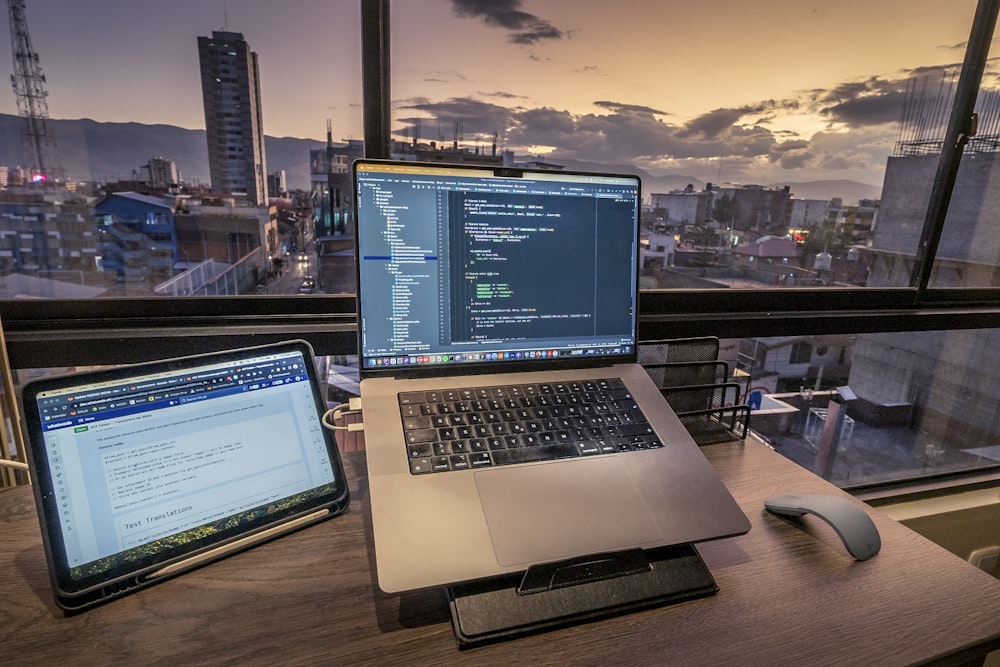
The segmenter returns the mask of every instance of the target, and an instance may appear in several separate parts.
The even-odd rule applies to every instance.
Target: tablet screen
[[[333,435],[321,425],[325,407],[308,345],[297,342],[36,381],[25,388],[24,403],[38,500],[55,584],[62,595],[71,596],[117,581],[133,584],[166,564],[318,509],[342,510],[347,501],[346,486]]]

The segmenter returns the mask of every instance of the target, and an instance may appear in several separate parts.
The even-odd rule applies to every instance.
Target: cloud
[[[727,131],[748,116],[757,116],[780,109],[792,110],[798,107],[798,102],[791,100],[779,101],[771,100],[757,104],[731,108],[719,108],[701,115],[688,122],[685,127],[682,136],[691,137],[699,135],[707,139],[713,139]],[[755,126],[761,125],[771,120],[773,116],[769,115],[755,121],[750,125]]]
[[[647,106],[627,104],[609,101],[595,101],[593,105],[618,113],[633,113],[644,114],[667,115],[667,112]]]
[[[502,136],[504,132],[512,123],[513,110],[501,105],[472,98],[464,97],[435,102],[422,98],[397,101],[395,105],[398,111],[410,110],[419,112],[422,128],[426,128],[436,123],[439,129],[438,138],[442,140],[454,140],[459,133],[464,138],[472,140],[492,137],[493,132],[497,132]],[[404,124],[404,129],[394,130],[411,136],[416,117],[407,118],[400,116],[395,120]],[[422,135],[427,136],[427,130],[422,130]]]
[[[557,40],[565,37],[566,33],[549,22],[534,15],[521,10],[522,0],[452,0],[452,12],[460,18],[479,18],[488,26],[501,28],[508,31],[508,41],[515,44],[530,45],[547,40]]]
[[[842,82],[828,89],[803,91],[787,99],[758,101],[739,106],[712,109],[686,120],[678,120],[671,111],[653,106],[606,99],[593,101],[594,112],[582,113],[548,106],[534,107],[524,98],[500,91],[437,101],[420,98],[399,103],[400,108],[418,112],[424,129],[436,121],[444,140],[452,140],[456,127],[461,127],[466,145],[491,141],[495,131],[503,146],[521,155],[546,153],[551,160],[580,160],[611,165],[629,164],[658,172],[669,170],[713,181],[720,177],[737,182],[775,182],[788,179],[793,171],[798,178],[851,178],[871,183],[883,169],[899,135],[899,123],[904,103],[914,104],[913,99],[953,93],[955,65],[943,65]],[[803,134],[802,126],[785,120],[786,111],[799,118],[826,120],[826,129]],[[396,117],[403,133],[415,121]]]
[[[905,93],[900,90],[876,95],[855,98],[836,103],[822,109],[821,113],[832,120],[843,123],[851,127],[859,127],[898,122],[905,99]]]
[[[844,82],[831,90],[812,91],[814,110],[834,123],[841,123],[849,127],[860,127],[898,122],[906,95],[906,82],[902,80],[889,80],[878,77],[872,77],[863,81]]]
[[[468,82],[468,78],[462,73],[457,70],[430,70],[422,71],[412,70],[410,71],[420,77],[422,81],[429,83],[443,83],[451,85]]]
[[[436,120],[441,127],[450,128],[460,121],[467,141],[486,140],[496,132],[508,147],[516,151],[524,151],[530,147],[547,146],[555,148],[560,155],[577,159],[603,159],[609,161],[644,162],[666,159],[709,158],[721,155],[768,156],[777,139],[771,131],[763,127],[726,126],[714,128],[710,134],[667,122],[661,118],[666,112],[651,107],[604,100],[594,103],[602,112],[581,114],[550,107],[508,107],[474,98],[464,97],[435,102],[420,98],[398,103],[397,108],[418,111],[426,118],[421,123],[427,127],[426,116]],[[407,127],[397,131],[407,135],[413,120],[399,118]]]
[[[812,149],[809,141],[803,140],[793,140],[773,144],[769,150],[769,160],[783,169],[801,169],[812,165],[816,159],[816,155]]]
[[[843,82],[831,89],[807,91],[813,110],[833,122],[842,124],[850,128],[856,128],[899,123],[905,105],[915,99],[932,100],[950,99],[953,95],[958,73],[958,65],[950,64],[911,69],[901,72],[895,77],[874,76],[864,80]]]

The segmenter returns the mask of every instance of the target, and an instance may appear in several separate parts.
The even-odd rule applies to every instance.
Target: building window
[[[806,364],[810,362],[812,357],[812,344],[802,341],[793,344],[790,351],[789,360],[791,364]]]

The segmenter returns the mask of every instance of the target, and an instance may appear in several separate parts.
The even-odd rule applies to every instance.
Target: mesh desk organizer
[[[714,337],[652,341],[639,346],[639,360],[695,441],[701,445],[745,439],[749,426],[750,407],[741,404],[741,385],[734,381],[727,362],[717,360],[719,349],[719,339]]]
[[[694,545],[687,544],[650,550],[637,549],[585,556],[533,566],[524,572],[450,586],[444,591],[455,636],[462,649],[602,618],[713,595],[719,588]],[[729,365],[717,359],[720,340],[708,337],[655,341],[641,345],[638,358],[698,445],[746,438],[750,408],[738,405],[740,386],[729,381]]]

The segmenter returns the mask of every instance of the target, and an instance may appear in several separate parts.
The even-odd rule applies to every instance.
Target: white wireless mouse
[[[790,493],[774,496],[765,500],[765,508],[776,514],[792,516],[811,514],[827,522],[835,531],[841,539],[848,552],[859,561],[866,560],[879,552],[881,545],[880,535],[874,523],[865,511],[857,504],[843,497],[830,494],[808,493]]]

